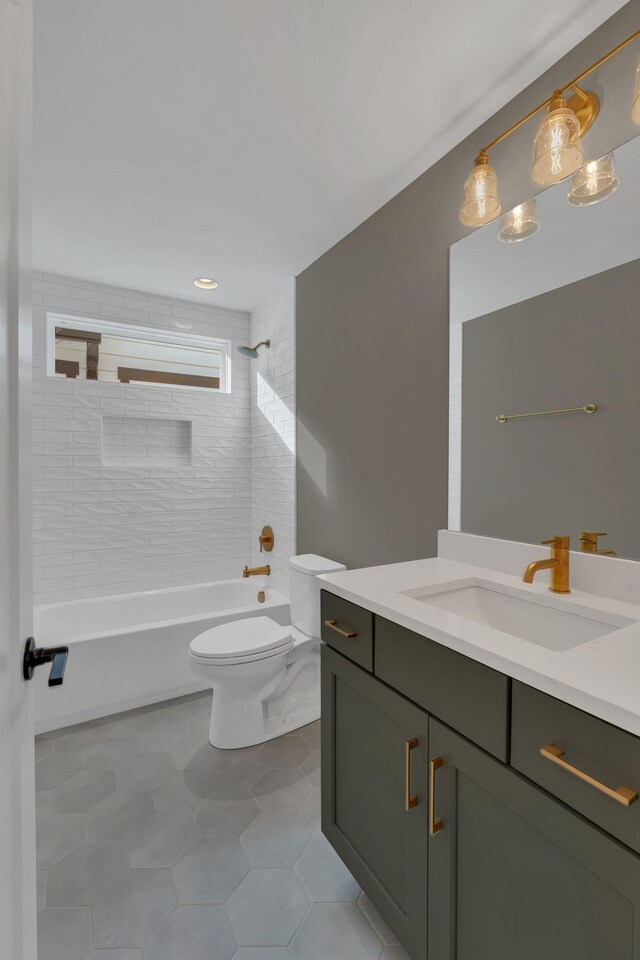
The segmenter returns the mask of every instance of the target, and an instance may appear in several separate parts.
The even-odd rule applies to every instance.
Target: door
[[[29,686],[21,678],[22,643],[31,634],[31,470],[29,457],[30,435],[31,317],[30,152],[32,64],[31,53],[31,0],[0,0],[0,457],[0,771],[0,953],[9,960],[36,960],[36,876],[35,872],[33,723]]]
[[[423,960],[426,956],[427,802],[426,776],[428,721],[427,714],[330,648],[322,647],[322,830],[413,960]]]
[[[430,723],[430,759],[440,765],[434,772],[433,817],[442,824],[429,840],[429,960],[564,960],[571,956],[585,960],[640,960],[640,858],[515,772],[432,719]]]

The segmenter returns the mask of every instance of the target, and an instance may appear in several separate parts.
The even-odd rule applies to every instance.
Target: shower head
[[[270,347],[270,340],[266,340],[259,343],[254,347],[244,346],[239,346],[237,349],[240,354],[245,357],[252,359],[256,359],[258,356],[258,348],[264,345],[268,348]]]

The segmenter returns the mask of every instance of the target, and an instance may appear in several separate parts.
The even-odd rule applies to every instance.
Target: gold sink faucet
[[[581,548],[582,552],[616,557],[617,553],[613,550],[609,549],[598,549],[598,541],[599,537],[606,536],[606,532],[583,531],[580,540]]]
[[[551,570],[551,579],[549,590],[556,593],[570,593],[569,578],[570,540],[569,536],[556,536],[550,539],[542,541],[542,545],[551,545],[551,554],[549,558],[532,562],[526,567],[522,578],[525,583],[533,583],[534,577],[539,571],[547,569]]]
[[[264,566],[250,568],[246,565],[243,571],[243,577],[246,578],[253,576],[260,575],[270,575],[271,571],[270,565],[266,565]]]

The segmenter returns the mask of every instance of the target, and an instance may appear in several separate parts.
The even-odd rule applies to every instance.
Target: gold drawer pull
[[[325,620],[324,623],[327,627],[343,638],[350,639],[357,637],[357,633],[353,631],[346,631],[337,626],[337,622],[334,618],[334,620]]]
[[[429,761],[429,833],[433,836],[442,830],[444,824],[442,818],[437,818],[435,814],[436,800],[436,771],[444,766],[444,761],[442,757],[437,757]]]
[[[549,760],[593,787],[597,790],[624,806],[628,807],[638,799],[638,793],[630,788],[622,785],[616,789],[611,788],[600,781],[592,777],[573,765],[562,759],[565,753],[564,749],[552,743],[540,748],[540,753],[544,758]]]
[[[418,746],[418,738],[412,738],[405,741],[405,810],[408,811],[417,805],[418,800],[416,795],[411,795],[411,751]]]

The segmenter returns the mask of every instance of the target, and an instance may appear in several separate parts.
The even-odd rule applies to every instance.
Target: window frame
[[[173,331],[113,321],[46,311],[46,377],[60,381],[65,378],[55,372],[55,331],[56,327],[71,329],[81,328],[91,332],[138,339],[150,342],[208,349],[218,349],[220,354],[219,388],[173,384],[137,382],[131,384],[97,380],[73,379],[74,383],[94,383],[112,386],[161,389],[198,391],[206,394],[231,393],[231,341],[221,338]]]

